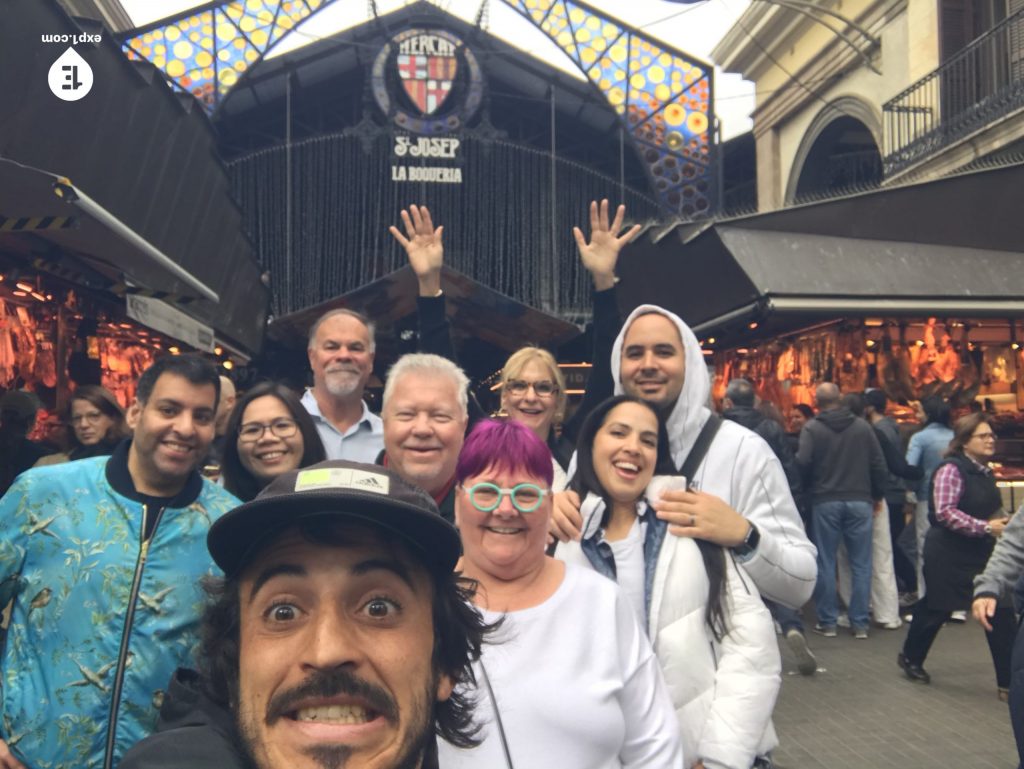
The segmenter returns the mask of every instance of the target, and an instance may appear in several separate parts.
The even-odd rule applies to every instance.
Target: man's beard
[[[314,673],[304,683],[276,695],[268,704],[263,726],[269,727],[291,710],[294,704],[308,697],[332,697],[345,694],[363,697],[372,708],[394,725],[399,723],[399,715],[396,703],[383,689],[361,680],[345,670],[337,669]],[[425,751],[434,736],[434,705],[440,677],[435,671],[422,698],[413,702],[407,720],[408,725],[395,762],[379,769],[420,769]],[[239,705],[235,712],[236,745],[247,769],[292,769],[292,766],[278,766],[272,763],[255,722],[258,717],[246,711]],[[323,769],[345,769],[353,752],[350,746],[325,743],[308,748],[302,752]]]
[[[332,396],[340,398],[348,397],[361,388],[361,372],[354,368],[347,367],[325,372],[324,381],[325,387]]]

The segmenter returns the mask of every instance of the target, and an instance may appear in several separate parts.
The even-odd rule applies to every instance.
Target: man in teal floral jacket
[[[166,684],[176,668],[191,662],[203,597],[198,581],[214,569],[206,548],[206,534],[211,523],[239,501],[198,474],[196,464],[205,456],[212,438],[220,384],[215,367],[197,356],[161,358],[143,374],[127,418],[135,434],[111,455],[31,470],[23,473],[0,501],[0,593],[16,596],[0,663],[2,710],[0,717],[0,766],[4,769],[112,769],[128,748],[152,731]]]

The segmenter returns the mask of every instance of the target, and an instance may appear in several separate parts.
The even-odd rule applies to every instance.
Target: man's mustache
[[[355,676],[342,668],[315,672],[301,684],[277,695],[268,703],[266,721],[268,725],[296,710],[299,703],[305,700],[315,698],[330,698],[346,695],[360,700],[370,708],[394,724],[398,718],[398,710],[394,701],[386,691]]]

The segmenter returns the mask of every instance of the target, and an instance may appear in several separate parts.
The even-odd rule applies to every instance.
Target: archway
[[[878,185],[883,177],[881,153],[879,148],[880,120],[869,106],[855,98],[845,98],[830,105],[817,116],[809,128],[794,159],[786,195],[787,203],[819,198],[847,190],[870,188]]]

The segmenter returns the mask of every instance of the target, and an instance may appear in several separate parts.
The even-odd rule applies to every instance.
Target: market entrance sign
[[[445,30],[418,28],[399,33],[384,45],[375,59],[371,77],[371,88],[377,105],[395,129],[392,151],[391,182],[461,183],[463,179],[463,161],[459,153],[461,132],[480,107],[483,94],[483,80],[481,70],[473,53],[459,37]]]

